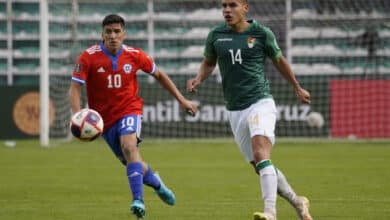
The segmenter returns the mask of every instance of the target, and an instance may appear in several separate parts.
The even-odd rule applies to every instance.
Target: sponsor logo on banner
[[[143,110],[143,122],[178,122],[182,121],[189,122],[214,122],[212,123],[228,122],[228,113],[224,105],[219,105],[203,104],[199,106],[199,111],[194,117],[186,115],[183,119],[179,103],[175,100],[167,100],[165,101],[157,101],[155,105],[144,105]],[[305,122],[308,114],[310,111],[310,105],[305,104],[295,105],[290,105],[277,105],[277,120],[281,120],[291,122],[295,121],[298,122]],[[195,103],[201,103],[197,100],[193,100]]]
[[[40,131],[40,96],[38,92],[27,92],[21,96],[17,99],[14,105],[13,112],[13,119],[15,124],[19,130],[28,135],[39,135]],[[49,125],[53,124],[55,116],[55,109],[54,104],[50,99],[49,106],[44,106],[49,108]]]

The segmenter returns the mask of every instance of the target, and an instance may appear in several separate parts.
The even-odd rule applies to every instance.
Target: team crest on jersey
[[[129,64],[125,64],[123,67],[123,71],[127,74],[131,73],[132,69],[132,66]]]
[[[247,44],[249,48],[253,48],[255,44],[256,40],[256,39],[257,38],[249,37],[247,39]]]

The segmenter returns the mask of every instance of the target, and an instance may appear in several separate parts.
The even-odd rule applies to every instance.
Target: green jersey
[[[224,97],[226,104],[227,110],[241,110],[246,108],[260,99],[264,98],[271,97],[269,82],[265,75],[264,71],[265,59],[268,57],[274,60],[280,57],[282,53],[276,41],[275,36],[271,30],[255,21],[251,20],[250,25],[245,31],[239,33],[232,30],[228,25],[224,24],[216,27],[208,35],[205,48],[204,55],[207,59],[216,60],[220,70],[222,78],[222,84]]]

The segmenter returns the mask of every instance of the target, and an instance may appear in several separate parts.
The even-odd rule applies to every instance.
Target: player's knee
[[[138,151],[137,146],[134,144],[135,145],[131,144],[123,144],[122,146],[121,144],[122,151],[125,156],[126,157],[131,155],[135,155]]]
[[[266,136],[257,135],[253,137],[252,138],[252,149],[255,161],[256,162],[261,161],[259,160],[269,159],[270,157],[272,146],[272,144]]]

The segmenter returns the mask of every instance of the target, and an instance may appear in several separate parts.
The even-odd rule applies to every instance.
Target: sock
[[[285,199],[291,204],[295,204],[295,203],[297,196],[293,189],[292,188],[289,184],[286,178],[282,172],[279,169],[275,168],[276,169],[277,177],[277,186],[278,184],[277,190],[278,194]]]
[[[128,164],[126,168],[127,170],[127,174],[130,187],[133,196],[133,200],[142,200],[143,202],[143,166],[141,162],[135,162]]]
[[[143,179],[143,183],[155,189],[156,190],[160,188],[160,183],[158,179],[154,176],[154,173],[152,169],[148,166],[148,168],[145,174],[144,175]]]
[[[261,189],[264,202],[264,210],[269,210],[275,213],[276,213],[276,208],[277,186],[277,180],[276,171],[270,160],[261,160],[256,166],[259,172],[260,176]]]

